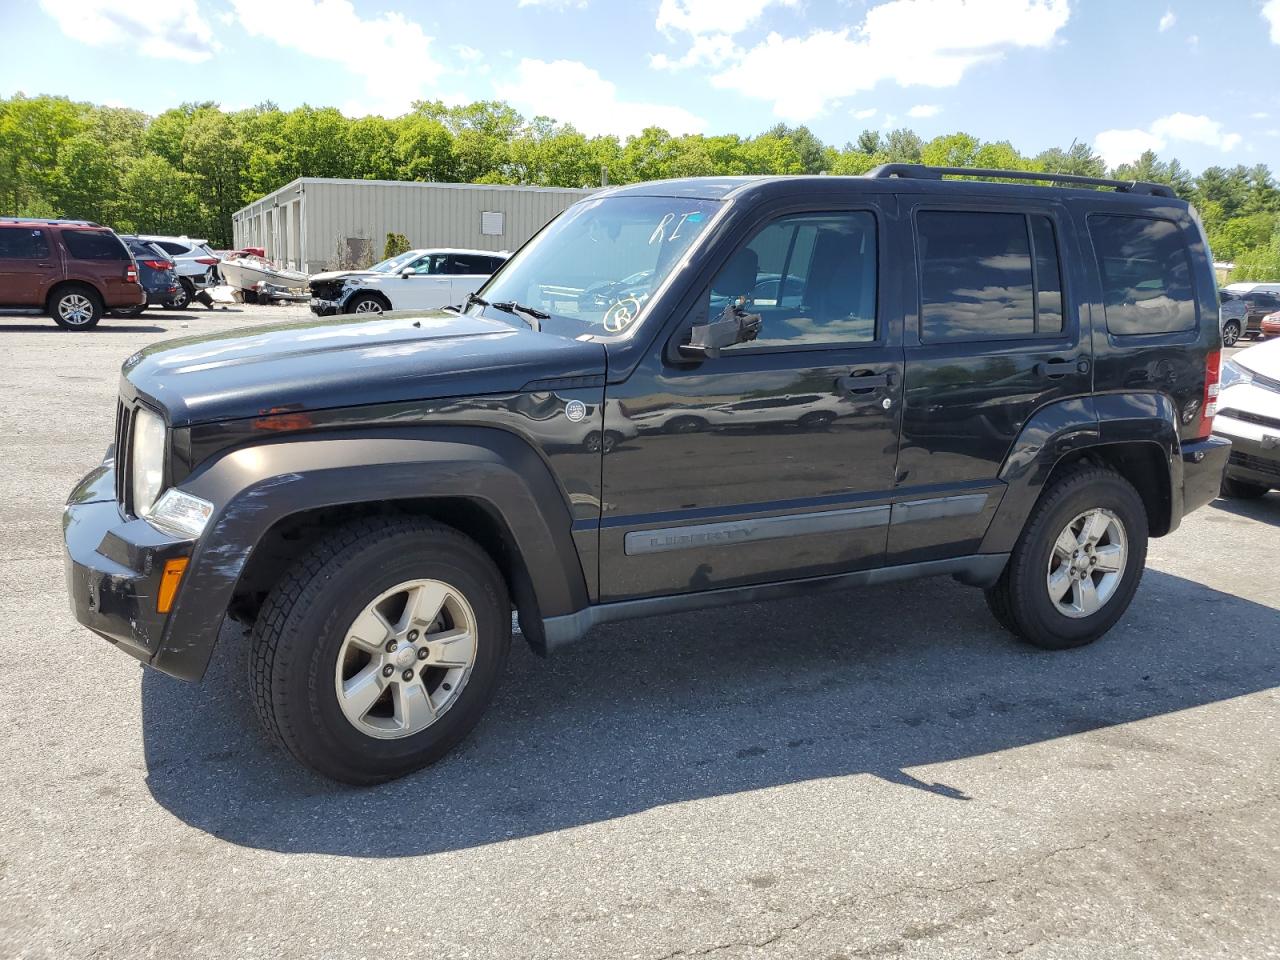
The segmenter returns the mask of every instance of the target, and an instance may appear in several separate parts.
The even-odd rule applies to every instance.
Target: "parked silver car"
[[[1224,347],[1234,346],[1245,333],[1246,328],[1248,308],[1246,302],[1240,294],[1224,289],[1219,292],[1220,306],[1220,321]]]
[[[221,261],[213,252],[206,240],[184,237],[172,237],[144,235],[140,239],[158,246],[174,262],[179,281],[179,289],[169,305],[176,309],[185,309],[192,300],[199,299],[199,293],[222,282],[217,267]]]

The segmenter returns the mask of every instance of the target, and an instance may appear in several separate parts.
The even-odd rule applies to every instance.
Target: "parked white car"
[[[1214,420],[1213,433],[1231,440],[1232,446],[1222,485],[1223,496],[1245,499],[1260,497],[1272,489],[1280,488],[1280,340],[1273,340],[1238,352],[1222,363],[1218,413]]]
[[[185,236],[173,237],[140,234],[139,239],[154,244],[166,253],[174,263],[179,283],[179,290],[168,304],[172,308],[185,309],[198,292],[219,284],[221,280],[217,269],[221,259],[212,251],[206,240],[189,238]]]
[[[312,311],[321,316],[343,313],[379,313],[390,310],[417,309],[435,309],[463,303],[469,294],[474,292],[507,260],[508,254],[489,251],[457,249],[414,250],[417,255],[388,273],[361,272],[317,275],[310,280]]]

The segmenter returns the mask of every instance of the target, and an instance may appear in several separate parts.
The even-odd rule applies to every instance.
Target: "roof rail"
[[[1068,174],[1028,171],[951,167],[941,167],[903,163],[891,163],[881,165],[867,172],[865,176],[876,179],[897,178],[940,180],[945,176],[956,176],[1036,181],[1110,188],[1118,192],[1172,198],[1176,198],[1176,192],[1168,185],[1139,181],[1125,181]]]
[[[68,219],[40,217],[0,216],[0,222],[7,223],[38,223],[50,225],[68,225],[98,227],[102,225],[92,221]]]

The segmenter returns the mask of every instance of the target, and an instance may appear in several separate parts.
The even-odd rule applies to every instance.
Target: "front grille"
[[[1221,415],[1264,426],[1280,429],[1280,418],[1272,417],[1232,408],[1226,408],[1219,411]]]
[[[1270,460],[1234,451],[1229,455],[1229,463],[1263,474],[1280,478],[1280,461]]]
[[[343,285],[342,281],[320,281],[311,283],[310,288],[311,296],[316,299],[331,301],[337,300],[340,296],[342,291]]]
[[[128,473],[128,466],[134,409],[121,399],[118,403],[115,437],[115,490],[117,502],[122,508],[126,508]]]

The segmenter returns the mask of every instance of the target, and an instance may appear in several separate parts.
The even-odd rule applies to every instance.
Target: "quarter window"
[[[876,220],[869,211],[789,216],[768,224],[734,254],[712,282],[710,312],[713,317],[734,301],[763,319],[757,340],[727,348],[731,350],[811,344],[871,342],[876,338]]]
[[[1062,333],[1064,309],[1058,246],[1052,221],[1047,216],[988,212],[921,211],[916,219],[921,268],[921,340],[927,342],[954,340],[996,340]]]
[[[0,227],[0,259],[37,259],[49,256],[49,247],[44,230],[24,227]]]
[[[62,230],[62,239],[71,258],[82,260],[130,260],[131,256],[121,240],[113,233],[79,230]]]
[[[1089,227],[1103,287],[1103,300],[1108,331],[1115,335],[1159,334],[1191,330],[1197,325],[1190,256],[1180,230],[1173,222],[1149,217],[1094,215],[1089,217]]]

